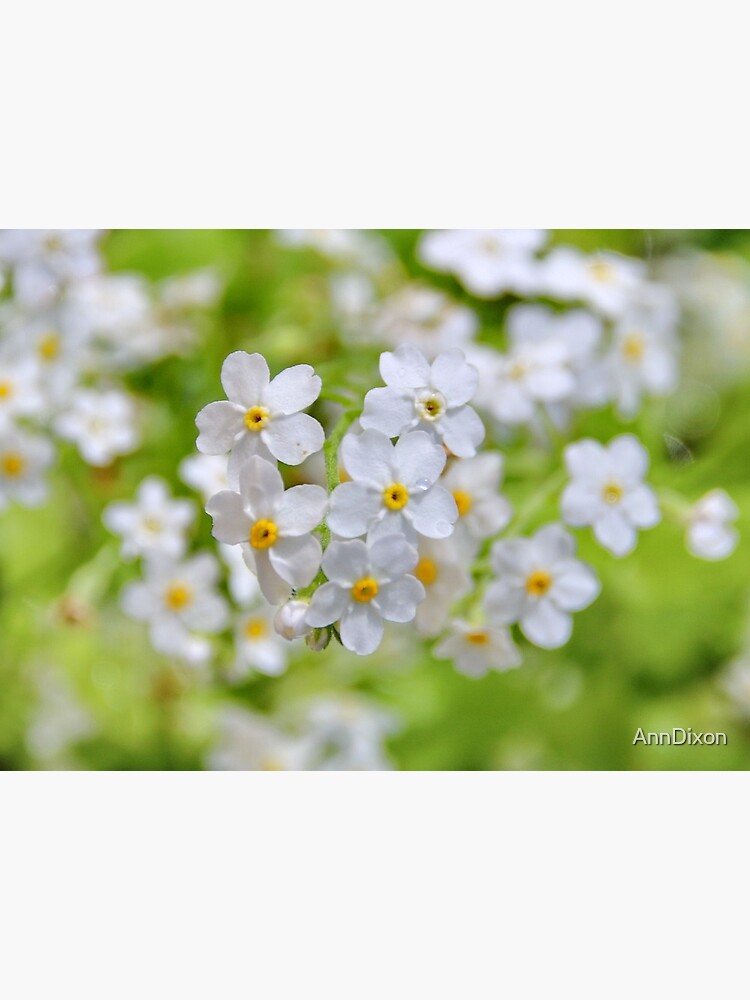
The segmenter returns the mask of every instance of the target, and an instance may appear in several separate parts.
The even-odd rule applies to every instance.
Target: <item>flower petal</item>
[[[324,430],[318,421],[304,412],[274,417],[260,434],[264,443],[277,460],[289,465],[297,465],[310,455],[320,451],[323,446],[325,438]]]
[[[368,574],[370,565],[370,559],[366,545],[362,540],[357,539],[350,541],[335,541],[330,543],[323,556],[322,567],[327,579],[350,588],[355,582]]]
[[[432,364],[430,371],[430,382],[445,398],[449,408],[461,406],[467,403],[474,395],[477,388],[479,376],[478,369],[467,361],[464,352],[458,349],[453,349],[441,353]]]
[[[525,593],[523,587],[508,578],[502,578],[491,583],[486,590],[484,602],[484,607],[489,620],[500,625],[509,625],[518,621],[523,611],[525,600]]]
[[[382,508],[381,496],[371,487],[361,482],[347,482],[336,487],[331,496],[327,521],[331,532],[346,538],[354,538],[365,533]]]
[[[425,493],[414,495],[409,504],[412,522],[416,531],[428,538],[446,538],[453,532],[453,528],[458,518],[458,510],[454,499],[451,494],[440,486],[434,486]]]
[[[387,435],[377,430],[369,429],[358,435],[352,434],[345,436],[340,449],[341,458],[347,473],[353,480],[371,485],[380,491],[393,481],[394,448]]]
[[[256,353],[252,354],[242,351],[237,351],[230,354],[223,363],[221,374],[221,381],[228,400],[241,406],[245,409],[262,402],[264,392],[269,384],[270,373],[267,363],[261,354]]]
[[[405,623],[414,620],[418,603],[425,599],[426,593],[422,584],[414,576],[404,576],[400,579],[382,584],[373,602],[386,620]]]
[[[606,449],[598,442],[592,439],[585,439],[569,445],[564,450],[565,463],[569,473],[572,477],[579,478],[593,479],[598,482],[606,473],[609,461]]]
[[[199,433],[196,443],[197,449],[204,454],[217,455],[224,454],[231,449],[237,436],[245,430],[243,410],[233,403],[224,401],[210,403],[198,413],[195,420]]]
[[[578,561],[572,560],[568,566],[554,575],[553,584],[549,592],[550,598],[563,610],[569,612],[582,610],[594,601],[601,591],[601,585],[594,571],[588,566]]]
[[[662,519],[655,494],[650,488],[643,484],[630,491],[627,491],[622,500],[622,507],[632,522],[638,527],[647,528],[655,526]]]
[[[599,543],[606,548],[616,556],[622,557],[630,553],[635,547],[637,539],[637,532],[635,528],[623,515],[620,510],[605,511],[593,524],[594,534]]]
[[[421,430],[416,430],[403,435],[395,445],[393,456],[393,466],[397,481],[402,483],[412,491],[417,483],[431,485],[436,482],[444,468],[447,458],[444,450],[431,435]],[[419,494],[413,492],[413,497]]]
[[[351,651],[361,655],[369,655],[377,649],[382,639],[384,628],[382,619],[371,603],[359,603],[353,602],[344,612],[341,618],[340,629],[340,634],[343,645]]]
[[[268,550],[253,550],[256,573],[262,594],[270,604],[277,605],[284,603],[289,597],[292,589],[289,583],[282,578],[276,571],[270,561]]]
[[[255,519],[266,517],[274,520],[276,509],[284,495],[284,484],[276,465],[258,456],[254,455],[247,459],[239,471],[239,491],[249,511]]]
[[[365,397],[363,413],[360,418],[360,425],[365,429],[373,429],[381,432],[389,438],[395,437],[401,433],[403,429],[416,423],[416,415],[413,395],[391,387],[383,387],[369,390]]]
[[[311,583],[321,565],[322,550],[320,542],[314,535],[307,534],[296,537],[279,538],[268,551],[270,562],[275,571],[294,588],[306,587]]]
[[[417,550],[407,542],[402,534],[389,534],[373,542],[369,549],[369,556],[372,566],[383,574],[385,579],[392,579],[411,572],[417,564],[418,558]]]
[[[626,479],[642,479],[648,470],[649,464],[649,454],[637,437],[631,434],[625,434],[617,437],[609,443],[608,450],[613,469],[621,476]]]
[[[252,522],[252,518],[245,509],[242,498],[239,494],[233,491],[222,491],[210,499],[206,506],[206,511],[213,519],[212,535],[219,541],[229,544],[237,544],[241,542],[247,542]]]
[[[425,387],[429,384],[430,367],[424,355],[414,347],[407,345],[403,345],[393,352],[385,352],[380,355],[380,372],[384,382],[392,388],[420,388]]]
[[[573,556],[576,547],[575,538],[559,524],[554,523],[545,526],[536,533],[531,540],[534,551],[540,567],[552,569],[557,563],[568,560]]]
[[[453,410],[447,411],[440,421],[440,429],[445,445],[455,455],[462,458],[473,457],[476,453],[476,449],[485,438],[485,428],[478,414],[469,405]]]
[[[291,488],[285,492],[276,507],[274,518],[281,534],[288,537],[298,536],[312,531],[323,519],[328,499],[326,491],[321,486],[304,484]]]
[[[350,591],[332,582],[324,584],[315,591],[305,616],[306,623],[315,628],[323,627],[339,620],[350,600]]]
[[[270,383],[264,393],[264,403],[274,412],[279,412],[285,414],[292,414],[304,409],[312,404],[319,396],[322,385],[321,378],[315,374],[311,365],[301,364],[282,370]]]
[[[559,609],[547,598],[541,598],[528,606],[520,620],[520,627],[526,637],[533,643],[540,647],[549,649],[558,648],[567,642],[572,632],[572,621],[571,616]]]
[[[574,480],[567,485],[561,497],[561,513],[564,521],[573,526],[583,526],[591,524],[601,511],[602,505],[602,489],[588,478]]]

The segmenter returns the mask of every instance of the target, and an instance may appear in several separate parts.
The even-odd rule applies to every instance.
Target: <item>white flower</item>
[[[394,446],[386,435],[374,430],[368,430],[359,435],[347,435],[342,442],[340,453],[343,464],[351,480],[338,486],[331,495],[328,523],[330,530],[341,537],[353,538],[370,532],[372,538],[401,532],[412,542],[418,534],[433,538],[443,538],[450,535],[458,515],[456,504],[448,492],[435,484],[446,463],[446,452],[428,435],[419,430],[403,435]]]
[[[490,621],[500,625],[508,625],[518,622],[525,636],[533,643],[544,648],[556,648],[566,644],[572,632],[571,612],[579,611],[591,604],[600,592],[600,584],[592,569],[574,558],[575,540],[560,525],[552,524],[541,529],[531,538],[516,538],[499,541],[492,547],[492,565],[499,578],[488,586],[485,597],[485,610]]]
[[[92,735],[96,728],[94,720],[88,710],[79,700],[74,690],[61,672],[47,667],[34,672],[31,677],[37,696],[37,702],[25,734],[26,744],[32,756],[38,759],[48,769],[72,769],[71,759],[66,752],[74,744]]]
[[[720,678],[720,686],[726,694],[730,698],[737,713],[750,720],[750,661],[746,654],[731,662]]]
[[[217,493],[229,488],[229,484],[227,470],[228,456],[222,455],[205,455],[200,454],[189,456],[183,459],[179,466],[178,473],[182,481],[200,494],[205,502]]]
[[[217,274],[209,269],[204,269],[183,275],[171,277],[163,281],[159,289],[159,298],[161,306],[169,310],[178,311],[209,307],[216,303],[222,289],[221,282]]]
[[[574,247],[562,246],[553,249],[541,263],[538,274],[539,291],[553,298],[565,300],[583,300],[607,317],[614,317],[622,313],[644,277],[645,267],[642,262],[613,253],[597,253],[589,257]]]
[[[418,247],[418,256],[422,262],[438,271],[455,274],[468,291],[481,298],[494,298],[508,291],[526,294],[535,290],[538,261],[534,255],[543,245],[547,237],[546,231],[538,229],[461,229],[426,232],[422,237]]]
[[[44,407],[44,400],[40,390],[38,365],[31,359],[10,359],[0,356],[0,427],[10,424],[19,417],[34,417],[39,415]]]
[[[389,245],[381,236],[368,230],[344,229],[282,229],[276,231],[280,242],[290,247],[309,247],[319,252],[336,264],[348,267],[356,267],[368,272],[374,273],[379,271],[392,261],[392,252]]]
[[[237,707],[232,706],[222,709],[218,721],[218,739],[208,758],[208,766],[215,770],[302,770],[305,765],[305,745],[298,739],[294,739],[261,716]]]
[[[119,502],[110,504],[103,512],[103,520],[108,529],[123,538],[121,551],[123,558],[128,559],[137,556],[149,556],[159,554],[174,558],[181,556],[186,550],[185,533],[195,519],[196,507],[192,501],[172,498],[167,483],[159,477],[151,476],[144,479],[137,490],[135,503]]]
[[[627,418],[636,415],[643,393],[657,396],[666,396],[674,390],[678,381],[677,346],[672,326],[664,327],[645,310],[640,308],[627,311],[614,330],[613,345],[608,357],[609,375],[614,388],[614,395],[620,414]]]
[[[507,354],[498,354],[495,360],[495,374],[492,397],[489,403],[490,414],[501,423],[510,424],[530,423],[536,417],[537,403],[552,404],[567,400],[574,392],[575,380],[568,366],[569,356],[565,345],[558,340],[551,339],[536,343],[513,344]]]
[[[277,610],[274,619],[274,627],[277,634],[288,641],[305,636],[312,630],[305,620],[309,602],[302,600],[289,600]]]
[[[512,517],[512,507],[506,498],[499,493],[503,469],[503,456],[494,452],[485,452],[472,458],[451,460],[440,481],[441,485],[451,492],[458,510],[459,518],[450,541],[458,551],[465,550],[467,562],[472,559],[481,541],[494,535],[506,527]]]
[[[373,333],[375,338],[397,347],[401,345],[411,345],[422,351],[427,358],[433,359],[443,351],[463,346],[475,336],[479,323],[476,314],[467,307],[454,301],[442,292],[436,289],[413,284],[402,288],[384,303],[374,322]]]
[[[288,646],[275,630],[273,620],[274,609],[267,606],[252,609],[239,617],[235,629],[235,659],[231,674],[232,680],[238,680],[247,676],[251,669],[269,676],[278,676],[286,670],[288,659]]]
[[[392,766],[383,749],[384,740],[398,729],[398,720],[391,713],[372,706],[360,698],[348,694],[344,696],[316,698],[307,706],[303,719],[303,738],[306,749],[306,768],[317,770],[391,770]]]
[[[643,482],[649,463],[649,454],[635,436],[626,434],[613,439],[607,447],[591,439],[582,440],[565,447],[565,463],[572,478],[562,495],[561,506],[563,518],[568,524],[578,527],[591,525],[598,542],[619,558],[634,550],[637,539],[637,529],[653,527],[660,521],[661,517],[654,492]]]
[[[191,664],[202,664],[210,657],[210,646],[204,637],[193,635],[193,631],[213,633],[223,630],[228,622],[228,608],[225,600],[214,591],[219,574],[219,566],[214,557],[205,552],[181,563],[157,556],[144,565],[145,579],[128,585],[124,588],[121,599],[123,610],[131,617],[148,623],[152,645],[159,652],[177,657]]]
[[[484,677],[490,670],[503,671],[519,666],[522,662],[520,653],[506,628],[502,628],[473,625],[461,620],[452,622],[450,634],[434,647],[433,654],[436,658],[453,660],[456,670],[472,678]]]
[[[229,401],[211,402],[198,413],[196,423],[200,432],[197,441],[198,450],[207,454],[223,454],[231,450],[230,467],[230,482],[244,460],[254,454],[267,458],[271,456],[285,464],[298,465],[309,455],[320,450],[324,441],[323,427],[313,418],[299,411],[311,405],[320,394],[321,380],[309,365],[299,365],[283,370],[271,381],[268,366],[262,355],[237,351],[227,356],[222,367],[221,380]]]
[[[66,282],[77,282],[97,272],[101,266],[96,244],[100,234],[99,230],[53,229],[0,230],[0,260],[10,265],[13,271],[13,283],[15,296],[26,304],[35,307],[48,303]]]
[[[413,572],[417,580],[424,586],[426,598],[418,605],[415,620],[415,627],[420,634],[426,636],[435,636],[442,630],[456,601],[467,594],[472,588],[472,580],[466,568],[466,560],[461,560],[453,543],[453,539],[447,540],[420,539],[418,550],[419,559]]]
[[[54,423],[55,430],[63,438],[75,442],[84,460],[94,466],[104,466],[110,463],[115,457],[133,451],[139,441],[135,426],[135,413],[132,399],[124,393],[114,390],[102,391],[81,389],[74,395],[70,408],[58,416]]]
[[[260,588],[257,578],[247,564],[240,546],[218,543],[218,550],[222,561],[229,571],[228,588],[233,599],[240,607],[248,607],[257,601],[260,595]]]
[[[36,507],[44,501],[47,491],[44,473],[53,460],[54,452],[53,446],[47,438],[12,429],[0,429],[0,510],[6,506],[9,501],[15,501],[26,507]]]
[[[454,454],[460,457],[472,457],[484,437],[484,426],[475,411],[466,405],[475,393],[478,382],[478,371],[467,362],[464,353],[458,349],[442,352],[430,366],[424,355],[413,347],[403,346],[392,352],[384,352],[380,359],[380,372],[387,387],[372,389],[367,393],[360,422],[362,428],[378,430],[392,438],[415,428],[434,434]]]
[[[222,491],[209,501],[205,509],[214,518],[213,535],[217,540],[230,544],[242,544],[246,561],[256,574],[263,594],[270,603],[279,604],[287,598],[291,589],[307,586],[315,576],[321,562],[321,544],[310,532],[323,520],[327,501],[325,490],[316,485],[300,485],[285,491],[282,477],[274,465],[254,455],[239,470],[239,491]]]
[[[736,548],[738,541],[738,533],[731,523],[739,517],[738,508],[724,490],[714,489],[701,498],[693,507],[689,514],[686,540],[689,551],[696,557],[708,560],[718,560],[728,557]]]
[[[417,564],[417,551],[400,535],[389,535],[367,544],[360,540],[331,542],[323,555],[322,568],[329,581],[315,591],[307,615],[307,623],[316,629],[338,622],[342,643],[348,649],[360,655],[366,655],[376,651],[384,632],[383,620],[406,622],[414,619],[418,602],[425,598],[425,589],[412,574]]]

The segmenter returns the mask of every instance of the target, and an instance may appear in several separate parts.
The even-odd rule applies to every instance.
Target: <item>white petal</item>
[[[565,464],[571,476],[578,478],[592,478],[598,481],[602,476],[608,466],[607,451],[600,443],[591,439],[586,439],[567,446],[564,451]]]
[[[513,538],[499,541],[492,546],[491,553],[491,561],[493,569],[500,575],[513,577],[520,580],[524,579],[535,567],[536,560],[535,551],[528,538]]]
[[[539,530],[532,539],[533,548],[542,567],[553,568],[558,562],[565,561],[571,558],[575,551],[576,543],[572,535],[559,524],[550,524]]]
[[[268,602],[274,605],[281,604],[288,600],[292,587],[276,571],[272,565],[267,550],[253,550],[255,570],[262,593]]]
[[[609,443],[608,450],[612,465],[618,474],[628,479],[641,479],[646,474],[649,464],[649,456],[647,451],[636,436],[629,434],[619,436]]]
[[[260,434],[264,443],[277,460],[289,465],[297,465],[310,455],[320,451],[323,446],[325,438],[324,430],[318,421],[305,413],[296,413],[291,415],[274,417]]]
[[[652,490],[645,485],[641,485],[626,493],[621,502],[622,508],[635,525],[642,528],[652,527],[659,523],[661,516],[656,497]]]
[[[399,622],[409,622],[415,617],[417,604],[425,598],[425,590],[422,584],[413,576],[404,576],[397,580],[382,584],[374,601],[383,618],[390,621]]]
[[[485,428],[477,413],[469,406],[465,406],[458,409],[447,412],[440,421],[440,430],[445,444],[455,456],[465,458],[475,456],[477,448],[485,438]]]
[[[370,558],[367,547],[363,541],[358,539],[350,541],[335,541],[330,543],[323,556],[322,567],[327,578],[334,582],[342,584],[350,588],[355,582],[368,574]]]
[[[370,487],[360,482],[348,482],[340,485],[331,494],[329,511],[327,520],[330,530],[336,534],[348,538],[354,538],[365,533],[372,522],[380,512],[382,505],[381,496]]]
[[[619,557],[627,555],[634,549],[637,539],[637,532],[631,523],[623,516],[622,512],[613,510],[604,512],[593,524],[594,534],[600,544]]]
[[[719,560],[728,557],[734,550],[738,542],[738,533],[735,529],[727,527],[723,524],[714,522],[704,522],[698,521],[689,527],[687,537],[687,546],[692,555],[707,560]]]
[[[230,488],[236,490],[240,490],[240,473],[246,462],[250,459],[256,457],[260,458],[276,468],[276,460],[264,443],[261,434],[252,432],[248,433],[243,433],[233,447],[228,459],[226,470],[227,482]]]
[[[321,565],[322,549],[319,540],[313,535],[307,534],[297,537],[281,538],[268,550],[271,564],[276,572],[284,579],[295,588],[306,587],[311,583]]]
[[[246,460],[239,472],[239,489],[249,511],[256,519],[264,517],[272,518],[284,494],[284,484],[280,473],[275,465],[258,456],[254,455]]]
[[[149,620],[155,613],[155,600],[152,588],[142,582],[135,582],[125,586],[121,595],[121,605],[125,614],[137,620]]]
[[[225,454],[232,446],[237,436],[245,430],[243,411],[231,402],[220,401],[210,403],[201,410],[196,417],[196,423],[199,433],[196,443],[197,450],[205,454],[214,455]]]
[[[122,502],[116,502],[108,505],[102,513],[102,520],[106,527],[112,532],[116,534],[123,535],[129,534],[134,527],[138,518],[134,505],[130,503]]]
[[[574,376],[569,370],[559,367],[544,367],[530,371],[526,380],[528,391],[538,400],[548,402],[558,401],[567,398],[575,389],[576,384]]]
[[[305,484],[293,487],[286,491],[275,508],[275,519],[281,534],[287,536],[297,536],[312,531],[323,519],[328,499],[326,491],[321,486]]]
[[[410,426],[417,421],[413,394],[406,395],[403,391],[389,387],[371,389],[365,396],[364,409],[360,419],[360,425],[365,429],[371,429],[382,432],[389,438],[395,437],[401,433],[403,429]]]
[[[241,542],[247,542],[252,522],[252,518],[244,508],[242,497],[238,493],[231,491],[221,491],[209,500],[206,506],[206,511],[213,519],[213,526],[212,535],[219,541],[229,544],[237,544]]]
[[[305,622],[315,628],[323,627],[339,620],[350,599],[350,591],[332,582],[324,584],[315,591],[305,616]]]
[[[361,655],[369,655],[377,649],[382,639],[384,629],[382,619],[370,603],[353,602],[344,612],[341,618],[340,634],[343,645],[351,651]]]
[[[416,567],[418,559],[417,550],[405,540],[402,534],[391,534],[383,537],[372,543],[369,550],[369,556],[373,567],[385,574],[390,579],[409,573]]]
[[[487,588],[484,601],[484,607],[488,617],[493,622],[500,625],[509,625],[518,621],[523,609],[525,600],[525,593],[523,586],[506,578],[502,578],[491,583]]]
[[[356,481],[370,484],[381,491],[392,482],[392,470],[394,455],[394,448],[386,434],[376,430],[369,429],[358,435],[346,435],[341,445],[340,454],[344,467],[351,478]]]
[[[568,566],[555,574],[552,587],[549,592],[550,599],[554,601],[562,610],[569,612],[581,610],[591,604],[600,593],[601,586],[597,577],[591,568],[578,561],[571,561]]]
[[[229,612],[228,607],[224,599],[215,594],[205,594],[200,596],[189,610],[189,615],[185,616],[190,627],[207,632],[218,632],[225,628],[229,620]]]
[[[384,382],[392,388],[421,388],[427,386],[429,381],[430,367],[424,355],[414,347],[403,345],[393,352],[385,352],[380,355],[380,372]]]
[[[520,622],[520,627],[527,638],[538,646],[549,649],[558,648],[567,642],[572,632],[572,619],[567,613],[555,607],[549,599],[541,598],[528,607],[522,616]]]
[[[280,412],[286,414],[292,414],[304,409],[312,404],[319,396],[322,384],[320,377],[314,374],[314,370],[310,365],[302,364],[285,369],[276,376],[265,391],[264,402],[273,412]]]
[[[473,397],[477,389],[479,374],[475,366],[467,362],[465,355],[460,349],[453,349],[440,354],[433,363],[430,370],[430,382],[445,398],[449,407],[452,408],[464,405]]]
[[[419,482],[431,485],[439,478],[447,459],[444,449],[428,434],[420,430],[410,432],[401,437],[395,446],[393,461],[394,470],[397,480],[411,489]]]
[[[270,374],[268,366],[263,356],[257,353],[251,354],[238,350],[227,357],[222,365],[221,381],[228,400],[241,405],[245,409],[262,402],[263,395],[269,383]]]
[[[425,493],[414,495],[409,502],[409,508],[412,522],[416,531],[426,537],[438,539],[447,537],[452,533],[454,525],[458,519],[458,510],[454,499],[451,494],[439,486],[434,486]]]
[[[590,480],[585,480],[575,480],[568,485],[563,492],[561,499],[561,512],[564,521],[573,526],[584,526],[592,523],[602,509],[602,498],[601,489]]]

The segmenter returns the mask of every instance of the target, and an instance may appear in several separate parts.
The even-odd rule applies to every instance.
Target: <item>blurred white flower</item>
[[[331,531],[342,537],[353,538],[369,532],[372,538],[401,532],[410,542],[415,542],[417,534],[435,538],[448,537],[458,516],[456,505],[449,493],[436,483],[446,461],[446,453],[432,437],[421,431],[413,431],[401,437],[395,446],[386,435],[374,430],[367,430],[359,435],[346,435],[340,450],[344,466],[351,480],[340,485],[332,492],[327,520]]]
[[[54,448],[51,442],[45,437],[29,434],[20,430],[0,428],[0,511],[10,502],[15,501],[26,507],[34,507],[40,505],[47,496],[45,473],[54,458]]]
[[[219,575],[219,567],[215,558],[207,553],[202,553],[180,563],[163,557],[154,557],[144,565],[144,580],[130,583],[123,589],[121,601],[124,612],[135,619],[148,623],[152,645],[159,652],[177,657],[192,665],[204,664],[211,656],[211,648],[207,640],[194,632],[217,633],[226,627],[229,615],[227,603],[215,590]]]
[[[416,607],[415,626],[420,635],[435,636],[442,630],[456,601],[470,592],[473,582],[467,570],[467,559],[461,558],[452,539],[444,540],[420,539],[418,547],[419,559],[413,573],[425,590],[425,599]]]
[[[358,770],[391,770],[392,765],[385,752],[383,745],[385,739],[397,731],[399,724],[395,715],[352,695],[316,698],[305,707],[301,731],[305,747],[306,769],[347,771]]]
[[[186,274],[168,278],[161,283],[157,291],[158,301],[162,307],[171,311],[181,311],[209,307],[215,304],[221,293],[222,286],[217,274],[208,268]]]
[[[100,235],[99,230],[53,229],[20,229],[16,230],[0,230],[0,261],[12,271],[14,295],[18,300],[31,307],[39,307],[50,303],[59,290],[69,282],[75,282],[94,274],[100,269],[101,263],[96,244]]]
[[[719,686],[730,699],[737,713],[750,720],[750,660],[745,656],[741,656],[728,665],[719,679]]]
[[[739,537],[733,523],[739,516],[738,508],[723,489],[714,489],[701,498],[692,508],[688,516],[686,543],[689,551],[696,557],[708,560],[718,560],[728,557],[736,548]]]
[[[372,653],[380,645],[384,630],[383,621],[408,622],[414,618],[417,604],[425,598],[425,589],[412,574],[417,564],[417,551],[405,541],[402,535],[390,535],[368,544],[360,540],[331,542],[323,555],[322,568],[329,581],[314,592],[306,617],[308,625],[319,628],[338,622],[341,641],[346,648],[360,655]]]
[[[71,745],[92,735],[97,727],[91,714],[82,704],[62,673],[50,668],[33,671],[32,680],[38,698],[25,734],[26,745],[32,757],[46,769],[70,769],[74,764],[68,752]]]
[[[287,669],[289,645],[277,633],[274,626],[274,608],[267,606],[258,606],[243,614],[237,619],[234,638],[235,659],[231,672],[232,681],[246,677],[253,670],[269,676],[278,676]]]
[[[223,708],[218,717],[218,731],[217,740],[208,757],[208,766],[214,770],[303,770],[305,763],[305,748],[301,740],[290,737],[272,723],[259,715],[234,706]]]
[[[228,455],[206,455],[198,454],[188,456],[182,460],[179,466],[178,473],[183,482],[201,494],[205,503],[217,493],[229,488],[227,469],[228,463]]]
[[[641,299],[630,306],[615,327],[612,347],[607,358],[608,372],[618,410],[623,417],[630,418],[636,414],[643,395],[666,396],[675,389],[678,379],[677,363],[678,345],[675,335],[675,315],[670,310],[670,299],[665,303],[651,296],[649,301]]]
[[[38,417],[44,409],[44,400],[40,389],[38,364],[31,358],[14,359],[0,356],[0,428],[9,426],[19,417]]]
[[[503,628],[473,625],[465,621],[457,620],[451,624],[450,633],[434,647],[433,654],[437,659],[451,659],[457,671],[473,678],[480,678],[486,675],[490,670],[503,671],[519,666],[522,662],[520,653],[513,641],[507,628]]]
[[[598,542],[619,558],[626,555],[634,549],[637,539],[637,529],[654,527],[661,518],[655,494],[643,481],[649,466],[649,454],[635,436],[626,434],[618,436],[605,446],[591,439],[586,439],[567,446],[564,453],[566,466],[571,478],[560,499],[563,518],[568,524],[578,527],[590,525]]]
[[[534,255],[546,243],[547,233],[540,229],[457,229],[426,232],[421,238],[418,247],[418,257],[427,266],[439,271],[454,274],[468,291],[480,298],[495,298],[508,291],[523,294],[534,293],[537,282],[538,259]]]
[[[410,345],[420,350],[431,361],[444,351],[462,347],[474,337],[479,324],[476,314],[466,306],[456,302],[439,290],[416,284],[409,284],[387,299],[378,312],[373,324],[373,338],[397,347]]]
[[[320,450],[324,441],[324,432],[317,420],[300,411],[311,405],[318,397],[321,387],[321,380],[310,365],[299,365],[283,370],[271,381],[268,366],[262,355],[237,351],[227,356],[222,367],[221,380],[228,399],[208,404],[197,414],[196,421],[199,432],[197,447],[202,453],[218,455],[230,451],[230,483],[244,461],[252,455],[276,459],[289,465],[298,465],[309,455]]]
[[[484,452],[472,458],[451,460],[440,481],[441,485],[451,493],[457,506],[459,517],[450,540],[465,564],[474,557],[481,541],[496,534],[509,524],[512,514],[512,508],[508,500],[499,493],[503,470],[503,456],[496,452]]]
[[[239,491],[222,491],[210,500],[205,509],[214,519],[213,534],[216,539],[227,544],[242,544],[244,557],[257,576],[263,594],[270,603],[279,604],[287,598],[291,589],[308,586],[321,564],[321,543],[311,532],[323,519],[327,502],[326,490],[314,485],[300,485],[285,491],[283,481],[276,467],[258,456],[252,456],[239,470]]]
[[[643,262],[614,253],[603,252],[588,256],[574,247],[561,246],[552,249],[542,261],[538,271],[538,292],[553,298],[569,301],[582,300],[607,317],[616,317],[623,312],[645,275],[645,266]]]
[[[129,453],[137,447],[138,437],[135,425],[135,409],[131,397],[118,390],[97,390],[79,389],[73,398],[70,407],[55,419],[54,428],[60,437],[74,442],[85,461],[94,466],[106,466],[118,456]]]
[[[256,602],[260,595],[260,588],[257,578],[246,562],[240,546],[219,543],[217,547],[221,559],[229,571],[228,588],[233,600],[241,607],[247,607]]]
[[[158,553],[175,559],[184,553],[187,545],[186,533],[196,517],[196,506],[192,501],[172,498],[167,482],[156,476],[149,476],[142,481],[137,491],[135,503],[121,502],[110,503],[105,509],[102,516],[105,526],[124,540],[121,549],[122,558],[128,559],[138,556],[151,556]]]
[[[498,577],[487,589],[484,604],[488,619],[495,624],[506,625],[518,622],[525,636],[533,643],[544,648],[557,648],[567,643],[572,631],[571,612],[582,610],[594,601],[601,589],[598,579],[590,567],[574,558],[575,540],[560,525],[552,524],[541,529],[531,538],[516,538],[499,541],[492,547],[492,566]]]
[[[428,433],[441,442],[456,456],[472,457],[484,438],[484,426],[476,413],[467,403],[474,395],[478,382],[478,372],[466,359],[464,353],[458,349],[442,352],[431,365],[417,348],[403,346],[392,352],[384,352],[380,358],[380,373],[387,386],[372,389],[366,395],[360,423],[365,430],[377,430],[391,438],[417,428]]]

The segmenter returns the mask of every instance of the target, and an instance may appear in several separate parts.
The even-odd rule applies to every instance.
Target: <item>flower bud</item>
[[[313,651],[318,652],[324,650],[329,644],[331,636],[331,628],[327,626],[320,628],[316,628],[311,631],[306,640],[308,647]]]
[[[277,633],[282,637],[290,641],[303,636],[310,632],[310,628],[305,621],[305,615],[309,606],[306,601],[298,600],[289,600],[279,608],[274,618],[274,626]]]

